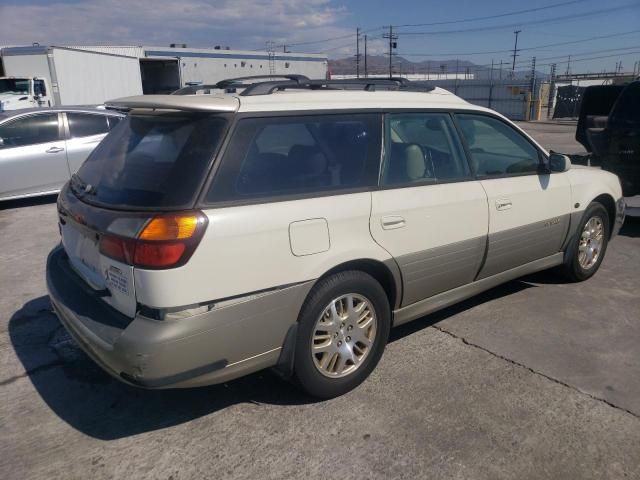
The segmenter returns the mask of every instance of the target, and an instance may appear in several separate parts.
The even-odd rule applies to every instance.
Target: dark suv
[[[621,181],[624,195],[628,197],[640,194],[640,81],[635,81],[626,85],[597,86],[587,87],[582,101],[576,134],[576,138],[592,155],[593,163],[619,176]]]

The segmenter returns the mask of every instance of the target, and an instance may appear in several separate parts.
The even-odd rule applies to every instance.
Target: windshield
[[[8,94],[25,95],[29,95],[29,79],[11,78],[7,78],[3,79],[0,79],[0,93]]]
[[[122,208],[186,208],[190,206],[207,173],[209,165],[224,133],[226,121],[223,117],[209,114],[178,114],[130,115],[111,131],[91,154],[72,179],[71,187],[75,194],[87,202]]]

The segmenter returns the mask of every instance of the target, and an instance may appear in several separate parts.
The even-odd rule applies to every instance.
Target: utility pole
[[[521,34],[521,30],[516,30],[515,32],[514,30],[515,37],[515,41],[513,53],[512,74],[512,79],[515,75],[515,65],[516,57],[519,56],[517,52],[518,52],[517,46],[518,42],[518,36],[520,32]]]
[[[393,50],[397,48],[397,40],[398,36],[393,33],[393,27],[391,24],[389,27],[389,33],[383,35],[383,38],[389,38],[389,49],[388,53],[389,57],[389,78],[392,78],[393,74],[392,65],[393,54]]]
[[[459,67],[459,59],[456,59],[456,72],[455,79],[454,94],[456,94],[457,96],[458,86]]]
[[[494,61],[492,58],[490,77],[490,85],[489,90],[488,107],[491,108],[492,104],[493,83],[493,81]]]
[[[555,85],[556,69],[556,65],[554,62],[551,66],[550,74],[550,78],[549,95],[547,109],[547,118],[551,118],[552,112],[553,103],[555,96]]]
[[[359,69],[360,63],[359,43],[360,37],[360,29],[358,26],[357,30],[356,41],[356,77],[359,78],[360,76],[360,67]]]
[[[499,79],[502,80],[503,64],[503,60],[500,60],[500,68]]]
[[[530,78],[530,87],[531,103],[530,108],[529,119],[536,119],[536,109],[537,111],[536,104],[537,100],[536,95],[536,56],[532,57],[532,62]]]
[[[367,59],[367,36],[365,33],[364,38],[364,70],[365,78],[368,78]]]
[[[571,55],[568,56],[568,57],[566,73],[565,73],[567,76],[570,75],[571,71],[570,64],[571,66]]]

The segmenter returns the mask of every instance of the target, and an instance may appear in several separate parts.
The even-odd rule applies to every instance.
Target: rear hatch
[[[107,303],[129,317],[134,317],[137,307],[134,268],[165,270],[184,265],[195,248],[206,226],[206,217],[193,209],[228,124],[228,117],[223,114],[195,112],[168,112],[146,110],[133,112],[106,136],[59,195],[58,208],[62,242],[71,266],[93,291]]]

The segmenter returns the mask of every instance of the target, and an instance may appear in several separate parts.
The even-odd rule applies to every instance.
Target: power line
[[[640,30],[633,30],[631,31],[602,35],[570,41],[561,42],[530,47],[519,48],[520,51],[528,51],[551,47],[568,45],[609,38],[627,35],[636,33],[640,33]],[[511,48],[503,50],[484,51],[470,52],[451,52],[447,53],[443,52],[439,53],[399,53],[400,56],[422,56],[426,57],[443,56],[467,56],[487,54],[491,54],[512,52]]]
[[[592,16],[597,15],[608,14],[631,8],[637,8],[637,2],[623,5],[622,6],[593,10],[586,12],[548,18],[515,23],[480,27],[466,28],[468,29],[447,30],[420,32],[402,32],[402,35],[406,36],[437,35],[472,32],[495,30],[520,27],[528,25],[543,24],[541,23],[550,24],[559,23]]]
[[[540,7],[533,8],[499,14],[495,14],[486,16],[437,22],[414,24],[410,24],[394,25],[395,28],[426,26],[431,26],[451,24],[479,21],[496,18],[500,18],[528,13],[560,7],[577,3],[581,3],[586,0],[573,0]]]

